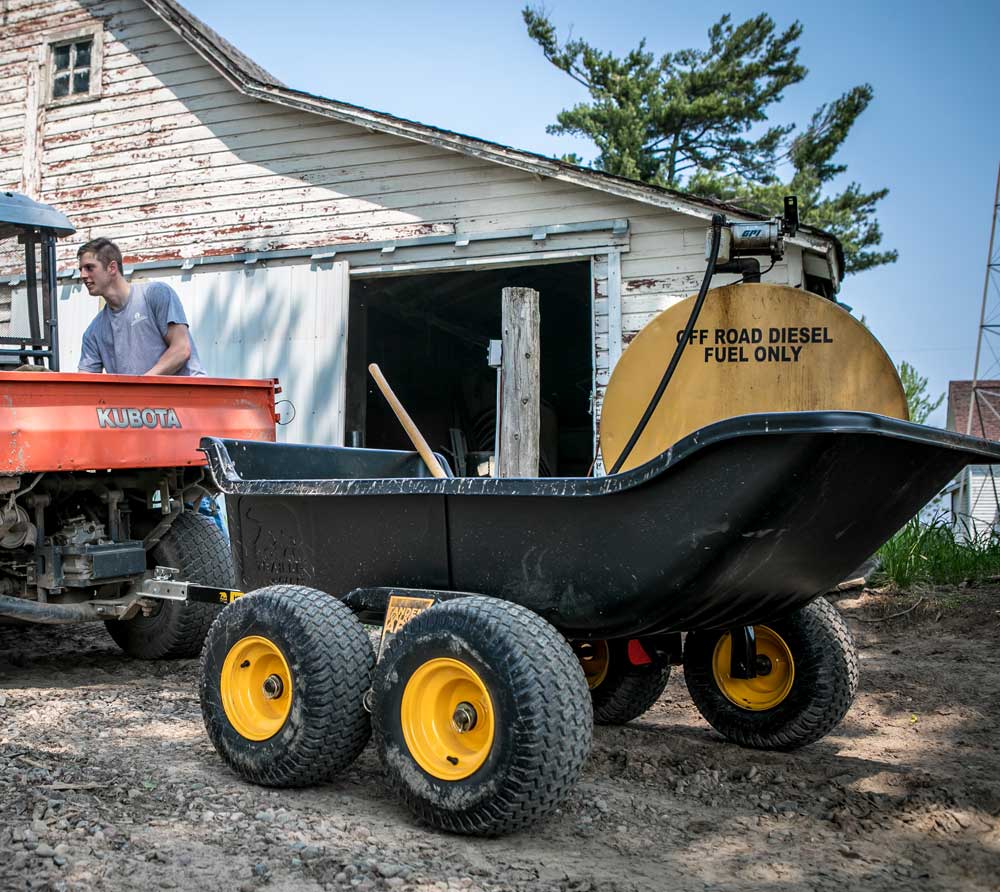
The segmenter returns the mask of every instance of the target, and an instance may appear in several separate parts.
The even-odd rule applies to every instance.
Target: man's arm
[[[155,375],[173,375],[183,369],[191,355],[190,341],[187,324],[172,323],[167,326],[167,330],[164,338],[167,348],[157,361],[155,365],[143,374],[150,376]]]
[[[81,350],[81,354],[78,365],[78,372],[99,373],[104,370],[104,365],[100,355],[97,339],[91,327],[88,327],[82,340]]]

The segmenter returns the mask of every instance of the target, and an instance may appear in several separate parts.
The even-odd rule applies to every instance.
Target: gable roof
[[[972,400],[973,382],[969,380],[949,381],[946,428],[964,434],[969,423],[970,404],[972,405],[971,428],[968,432],[972,435],[1000,442],[1000,380],[979,380],[975,382],[975,401]]]
[[[375,131],[404,137],[495,163],[704,219],[710,219],[715,212],[727,212],[745,219],[768,219],[764,215],[727,203],[644,183],[481,139],[287,87],[174,0],[145,0],[146,4],[239,91],[248,97],[318,114]],[[843,248],[836,236],[803,224],[790,242],[826,256],[835,290],[839,287],[844,268]]]

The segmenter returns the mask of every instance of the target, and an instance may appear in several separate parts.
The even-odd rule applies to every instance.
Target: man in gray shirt
[[[205,375],[179,298],[171,287],[161,282],[143,282],[130,285],[123,276],[122,253],[115,244],[106,238],[98,238],[84,244],[77,252],[81,279],[91,295],[103,297],[107,303],[90,324],[83,337],[79,371],[131,375]]]

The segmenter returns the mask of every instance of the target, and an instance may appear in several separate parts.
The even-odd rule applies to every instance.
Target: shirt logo
[[[132,320],[131,324],[133,327],[140,322],[149,318],[146,316],[142,315],[140,311],[136,311]]]
[[[182,426],[174,409],[160,408],[97,408],[98,425],[102,428],[176,428],[180,429]]]

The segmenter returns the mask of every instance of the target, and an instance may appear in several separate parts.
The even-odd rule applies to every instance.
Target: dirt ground
[[[844,723],[827,739],[790,755],[748,751],[726,743],[702,721],[691,705],[678,668],[665,694],[645,717],[623,728],[599,728],[582,781],[562,811],[529,833],[498,840],[478,840],[438,834],[419,827],[385,790],[372,747],[339,780],[322,788],[274,792],[245,784],[224,768],[204,734],[196,690],[196,661],[139,663],[123,658],[101,627],[0,628],[0,889],[86,890],[215,889],[252,890],[538,890],[625,892],[629,890],[1000,890],[1000,589],[931,592],[905,617],[866,623],[913,605],[915,595],[853,594],[838,600],[860,645],[862,691]]]

